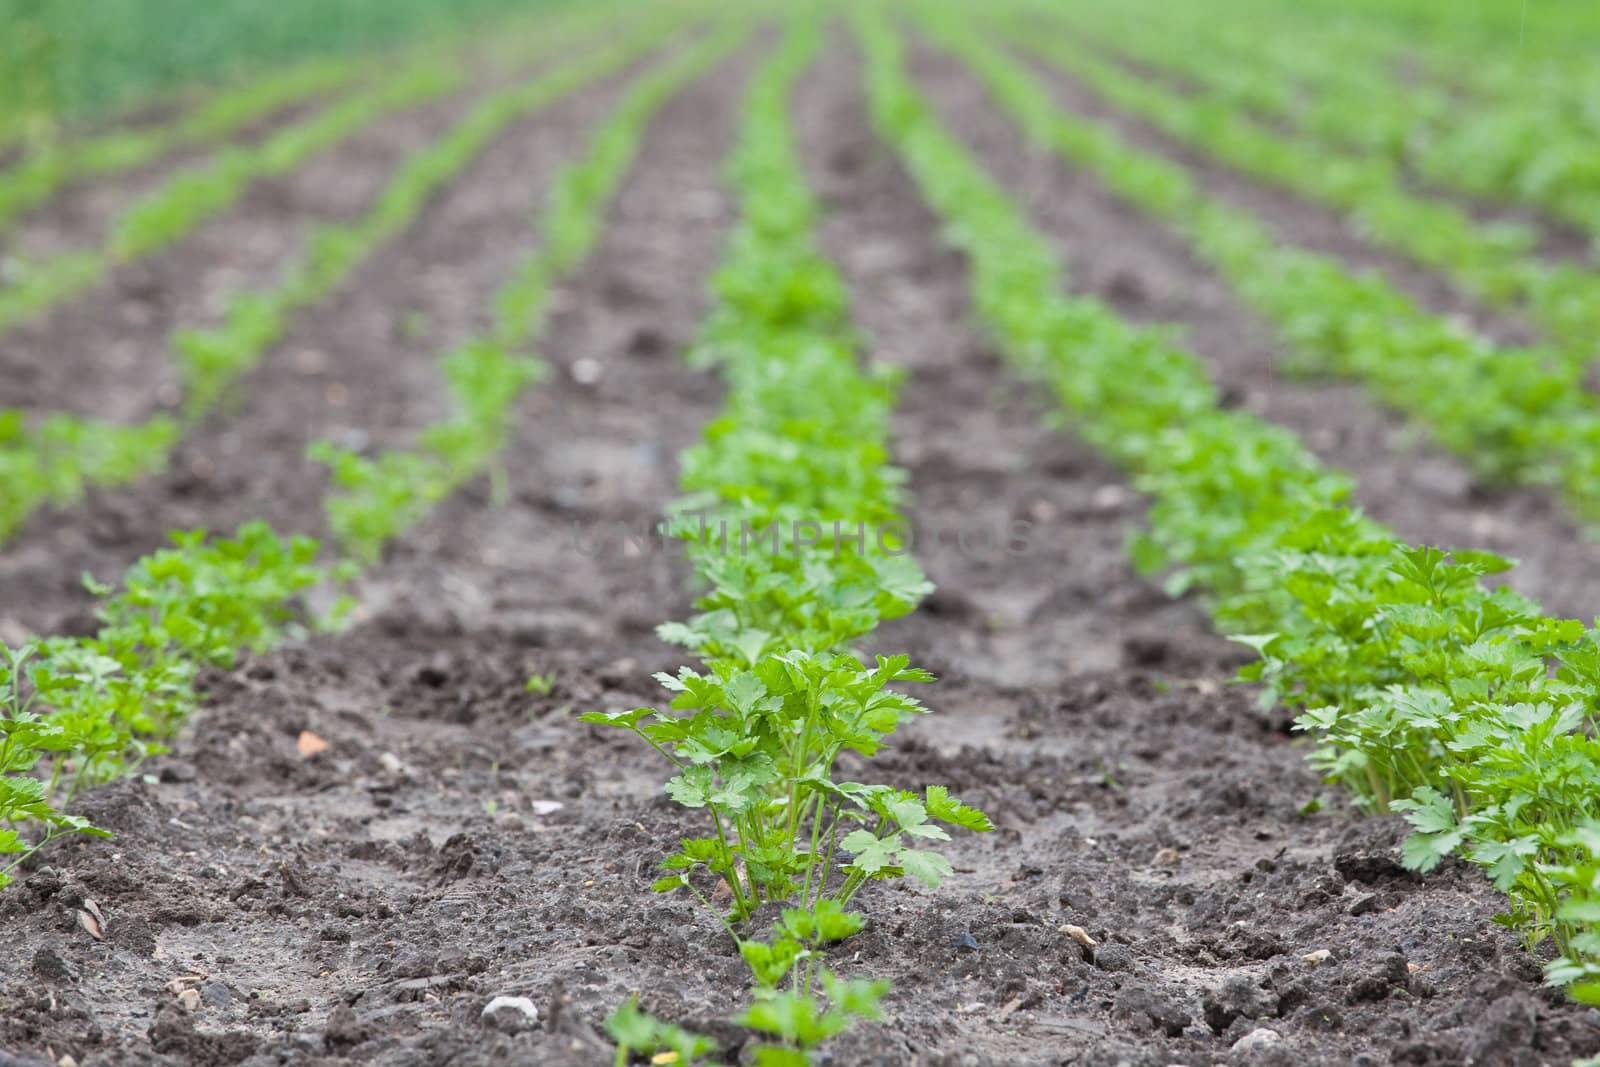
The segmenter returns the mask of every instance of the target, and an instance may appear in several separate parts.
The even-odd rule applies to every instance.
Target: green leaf
[[[928,786],[925,792],[926,809],[929,815],[944,822],[975,832],[991,832],[994,827],[988,816],[977,809],[965,805],[950,796],[947,789],[941,786]]]
[[[643,719],[656,714],[655,708],[636,708],[631,710],[611,713],[599,712],[583,713],[578,717],[578,721],[591,724],[606,725],[629,730],[636,730]]]
[[[895,861],[909,874],[929,888],[936,888],[953,872],[953,868],[942,855],[929,851],[909,849],[900,850]]]
[[[862,829],[851,832],[840,843],[840,847],[853,855],[851,866],[866,873],[871,874],[895,863],[902,847],[897,833],[881,839],[870,831]]]

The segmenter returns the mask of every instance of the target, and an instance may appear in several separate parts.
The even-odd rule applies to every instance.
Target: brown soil
[[[733,215],[721,171],[753,51],[680,96],[656,122],[594,258],[563,290],[543,348],[554,374],[527,397],[508,464],[511,504],[492,510],[478,486],[451,501],[364,586],[365,620],[341,639],[290,646],[208,679],[210,708],[150,777],[89,794],[81,808],[119,836],[53,848],[0,901],[12,949],[0,967],[0,1063],[71,1054],[81,1065],[609,1064],[600,1021],[629,992],[658,1014],[721,1037],[735,1062],[741,1032],[724,1022],[746,994],[745,968],[714,921],[690,902],[647,892],[664,845],[697,825],[662,795],[663,768],[627,739],[575,724],[574,712],[658,700],[650,673],[681,662],[650,628],[689,609],[687,576],[671,553],[577,550],[572,524],[647,522],[673,496],[673,456],[717,410],[717,384],[681,364]],[[862,896],[871,926],[834,955],[840,971],[893,978],[887,1023],[861,1028],[832,1048],[833,1065],[1553,1063],[1600,1050],[1600,1017],[1539,989],[1537,963],[1490,920],[1499,903],[1476,873],[1456,865],[1423,880],[1398,868],[1394,823],[1353,817],[1329,795],[1320,814],[1301,813],[1321,791],[1280,722],[1227,682],[1239,653],[1210,635],[1192,605],[1165,600],[1128,572],[1119,546],[1141,505],[1071,434],[1047,430],[1042,399],[1012,386],[967,319],[965,268],[865,120],[855,56],[840,42],[796,94],[801,144],[828,209],[822,241],[844,268],[870,354],[910,370],[895,430],[897,456],[910,469],[917,529],[984,529],[1019,516],[1035,524],[1027,550],[1010,557],[927,545],[918,553],[942,588],[920,613],[884,629],[875,646],[910,652],[944,679],[925,694],[936,709],[867,773],[910,786],[942,781],[992,814],[1000,829],[947,846],[958,874],[938,893],[888,886]],[[306,401],[291,372],[261,378],[241,417]],[[494,995],[529,996],[541,1018],[513,1034],[480,1018]],[[407,265],[454,261],[447,229],[422,227]],[[429,353],[382,342],[388,376],[423,375]],[[476,252],[503,260],[522,244],[505,228],[479,233]],[[351,363],[350,397],[386,385],[374,364]],[[1258,1027],[1280,1036],[1259,1053],[1230,1048]],[[351,318],[369,285],[403,285],[398,269],[352,287]],[[90,899],[105,918],[103,942],[79,925]],[[296,751],[302,729],[330,743],[314,758]],[[1100,945],[1089,953],[1059,928],[1081,925]],[[534,672],[554,679],[545,696],[524,687]],[[191,1012],[167,986],[199,993]],[[260,467],[273,441],[250,444]]]

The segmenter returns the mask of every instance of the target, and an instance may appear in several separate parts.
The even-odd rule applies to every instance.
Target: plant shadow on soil
[[[659,856],[698,824],[660,793],[665,769],[631,740],[575,724],[575,711],[658,701],[650,673],[682,662],[649,628],[688,610],[685,573],[670,556],[587,557],[551,535],[574,520],[637,522],[672,495],[671,456],[716,410],[716,388],[679,365],[732,213],[718,176],[748,55],[667,108],[591,264],[563,291],[546,349],[556,372],[528,401],[511,461],[512,504],[494,512],[474,489],[402,545],[366,591],[370,618],[339,640],[293,645],[207,679],[209,710],[148,776],[88,794],[79,808],[118,836],[52,848],[0,900],[11,949],[0,973],[0,1049],[22,1064],[70,1053],[80,1064],[607,1064],[603,1017],[634,991],[648,1010],[721,1039],[733,1060],[743,1035],[726,1022],[748,994],[747,970],[716,923],[690,900],[649,893]],[[913,788],[939,782],[991,814],[1000,829],[946,847],[958,873],[938,892],[888,884],[861,895],[870,926],[832,956],[842,973],[893,979],[887,1023],[859,1028],[833,1046],[824,1062],[850,1064],[1542,1064],[1600,1050],[1598,1016],[1540,988],[1538,963],[1491,921],[1498,900],[1475,871],[1453,864],[1424,880],[1399,867],[1395,821],[1360,819],[1326,796],[1322,812],[1301,814],[1322,791],[1279,717],[1227,682],[1239,653],[1208,635],[1194,606],[1165,600],[1125,567],[1120,542],[1139,505],[1086,449],[1042,426],[1039,398],[1012,388],[965,322],[963,263],[937,246],[937,229],[865,122],[854,55],[840,46],[802,88],[796,119],[829,213],[825,242],[844,268],[875,352],[911,368],[895,446],[911,473],[919,521],[979,513],[1031,516],[1052,533],[1031,552],[1002,562],[936,552],[926,562],[941,590],[922,611],[879,635],[945,679],[925,694],[937,711],[861,774]],[[524,1025],[481,1016],[495,995],[529,996],[541,1017]],[[307,757],[298,742],[308,730],[328,746]],[[533,673],[554,676],[548,694],[526,691]],[[1099,944],[1091,951],[1060,929],[1070,923]]]

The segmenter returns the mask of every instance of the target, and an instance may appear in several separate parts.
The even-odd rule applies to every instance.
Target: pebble
[[[590,358],[580,358],[572,363],[570,370],[571,376],[576,383],[582,385],[593,385],[599,381],[604,371],[603,365],[597,360]]]
[[[1321,965],[1332,958],[1332,954],[1330,950],[1323,948],[1307,953],[1301,956],[1302,961],[1315,966]]]
[[[1094,511],[1103,513],[1114,512],[1125,506],[1131,498],[1131,494],[1122,486],[1114,484],[1107,484],[1097,488],[1091,496],[1091,507]]]
[[[481,1017],[484,1024],[509,1034],[514,1034],[530,1028],[539,1020],[538,1009],[528,997],[495,996],[484,1008]]]
[[[1258,1051],[1277,1044],[1281,1041],[1281,1035],[1275,1031],[1268,1028],[1263,1027],[1252,1030],[1237,1040],[1231,1047],[1234,1052],[1247,1052]]]
[[[181,990],[176,997],[178,1005],[187,1012],[194,1012],[201,1006],[201,995],[199,991],[192,988]]]
[[[1347,908],[1348,915],[1359,916],[1373,912],[1378,909],[1380,897],[1375,892],[1358,896]]]
[[[974,952],[978,951],[979,947],[978,943],[970,932],[963,932],[956,938],[955,945],[958,951],[970,952]]]

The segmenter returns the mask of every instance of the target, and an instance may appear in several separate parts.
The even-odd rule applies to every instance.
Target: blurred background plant
[[[492,17],[551,8],[558,0],[0,0],[0,142],[47,138],[62,124],[159,102],[190,89],[208,88],[276,65],[353,54],[447,35]]]

